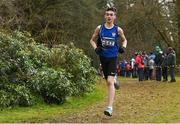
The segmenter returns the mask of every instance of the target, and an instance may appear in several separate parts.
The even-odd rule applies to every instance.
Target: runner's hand
[[[100,46],[98,46],[95,50],[95,52],[98,54],[101,50],[102,52],[102,47]]]
[[[123,53],[125,53],[125,49],[127,48],[124,47],[119,47],[119,48],[118,52],[122,54]]]

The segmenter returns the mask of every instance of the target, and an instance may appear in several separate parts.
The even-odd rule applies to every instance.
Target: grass
[[[68,98],[66,103],[62,105],[48,105],[40,101],[35,105],[31,107],[18,107],[11,109],[7,109],[0,111],[0,123],[8,123],[17,122],[15,123],[24,122],[45,122],[48,120],[52,120],[57,118],[61,118],[61,117],[73,112],[81,111],[83,109],[91,105],[96,103],[104,98],[104,91],[102,90],[100,90],[100,84],[97,84],[97,86],[95,90],[91,93],[86,94],[82,97],[70,98]]]
[[[140,123],[144,122],[153,123],[175,123],[180,122],[180,103],[179,105],[180,98],[180,77],[176,77],[177,82],[175,83],[167,83],[152,81],[146,81],[140,84],[138,82],[134,84],[133,85],[131,81],[127,84],[122,84],[123,89],[118,93],[120,94],[117,99],[121,99],[118,104],[117,106],[120,107],[120,108],[116,114],[118,115],[119,120],[113,120],[113,122],[133,122]]]
[[[128,78],[124,78],[120,77],[121,84],[121,88],[116,92],[116,96],[114,106],[115,111],[112,117],[108,118],[104,117],[102,112],[104,108],[106,103],[105,99],[107,94],[106,87],[104,80],[100,79],[99,84],[98,82],[96,90],[91,93],[84,95],[86,96],[75,98],[68,98],[67,102],[62,105],[47,105],[42,102],[38,102],[38,104],[31,107],[24,107],[26,108],[19,107],[11,109],[7,109],[0,112],[0,123],[17,122],[15,123],[24,122],[59,122],[80,123],[84,122],[89,123],[93,122],[96,123],[127,123],[125,122],[132,123],[165,123],[175,123],[180,122],[180,103],[179,105],[180,97],[180,77],[176,77],[177,83],[168,83],[152,81],[146,81],[140,84],[136,79]],[[91,109],[95,107],[97,109]]]
[[[161,90],[162,96],[166,96],[167,97],[163,99],[163,104],[160,98],[159,100],[162,104],[159,111],[161,112],[160,116],[159,117],[155,117],[153,121],[156,122],[164,122],[169,123],[167,122],[175,123],[180,122],[180,103],[179,105],[180,97],[180,77],[176,77],[177,83],[169,84],[164,85],[166,86],[161,86],[159,90]],[[162,90],[163,88],[164,90],[163,92]],[[165,94],[167,95],[164,95]]]
[[[106,100],[102,100],[102,102],[90,107],[87,109],[75,114],[65,118],[61,121],[58,120],[54,122],[62,122],[73,123],[71,122],[80,123],[175,123],[180,122],[180,103],[179,105],[180,97],[180,77],[176,77],[177,81],[178,82],[174,83],[151,81],[138,82],[137,79],[124,78],[120,77],[121,86],[120,90],[116,91],[116,96],[114,105],[114,109],[113,116],[110,118],[104,116],[103,113],[104,108],[106,104]],[[93,110],[91,110],[95,108],[97,109]]]

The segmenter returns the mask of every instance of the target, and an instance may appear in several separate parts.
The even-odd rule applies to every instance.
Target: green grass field
[[[77,122],[77,123],[84,122],[91,123],[89,122],[102,123],[115,123],[124,122],[122,123],[129,122],[129,123],[138,122],[136,123],[143,122],[155,123],[162,122],[160,123],[172,122],[170,123],[180,122],[180,77],[176,77],[177,81],[176,83],[168,83],[152,81],[146,81],[140,84],[137,79],[127,78],[120,78],[121,82],[121,88],[116,93],[114,108],[115,110],[112,117],[108,118],[103,115],[103,111],[106,104],[106,96],[107,94],[105,82],[102,78],[97,85],[96,90],[91,93],[84,95],[86,96],[75,98],[69,98],[65,104],[61,105],[48,105],[40,101],[35,105],[31,107],[18,107],[11,109],[7,109],[0,111],[0,123],[15,122],[70,122],[68,123]]]
[[[62,105],[50,105],[46,104],[41,101],[35,105],[31,107],[18,107],[11,109],[7,109],[0,111],[0,123],[17,122],[46,122],[47,120],[51,120],[56,119],[60,117],[68,115],[70,113],[78,111],[76,110],[81,110],[91,105],[92,104],[96,103],[104,98],[103,90],[100,90],[101,86],[102,85],[97,85],[96,90],[91,93],[86,94],[82,97],[70,98],[68,98],[66,103]]]

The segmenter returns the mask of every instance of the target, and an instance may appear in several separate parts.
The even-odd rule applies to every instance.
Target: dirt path
[[[116,96],[114,106],[114,110],[113,115],[112,117],[108,117],[103,114],[106,104],[106,99],[103,101],[97,104],[95,104],[82,111],[75,113],[69,114],[68,116],[61,118],[57,120],[53,120],[53,122],[57,122],[78,123],[110,123],[131,122],[180,122],[180,107],[179,103],[180,99],[179,94],[180,96],[180,91],[176,91],[177,85],[176,87],[177,83],[176,84],[152,82],[148,81],[141,84],[138,82],[134,80],[135,81],[123,81],[123,83],[121,83],[121,87],[120,90],[116,91]],[[174,111],[174,107],[176,108]]]

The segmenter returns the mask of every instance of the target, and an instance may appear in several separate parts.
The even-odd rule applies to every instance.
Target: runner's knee
[[[108,76],[107,81],[108,85],[114,85],[114,77],[112,76]]]

